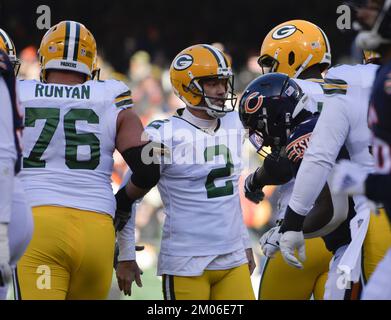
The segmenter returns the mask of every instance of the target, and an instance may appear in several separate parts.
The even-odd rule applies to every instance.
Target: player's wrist
[[[127,194],[126,190],[126,186],[125,186],[122,188],[116,193],[115,198],[116,198],[117,210],[125,211],[126,212],[130,212],[132,208],[132,206],[135,200],[131,199]]]
[[[280,233],[284,233],[288,231],[294,231],[299,232],[303,230],[303,223],[304,225],[305,216],[301,215],[297,213],[292,209],[288,205],[285,215],[284,219],[282,223],[279,231]]]

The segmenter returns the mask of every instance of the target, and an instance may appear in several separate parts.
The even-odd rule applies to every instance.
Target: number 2
[[[207,198],[213,198],[225,196],[233,194],[233,184],[232,180],[225,181],[225,185],[220,187],[216,187],[214,180],[218,178],[229,177],[232,173],[234,165],[233,166],[230,150],[224,145],[216,145],[205,148],[204,155],[205,161],[211,161],[214,157],[219,155],[223,155],[226,163],[226,167],[218,168],[211,170],[207,177],[205,185],[207,192]]]

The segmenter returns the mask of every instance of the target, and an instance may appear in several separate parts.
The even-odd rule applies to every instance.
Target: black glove
[[[255,177],[257,177],[258,173],[258,171],[262,168],[258,168],[255,172],[251,174],[246,178],[244,186],[245,197],[249,200],[256,204],[260,202],[264,199],[265,195],[262,191],[263,185],[259,184],[256,180]]]
[[[116,232],[121,231],[127,223],[128,221],[131,217],[131,212],[132,206],[134,201],[129,198],[126,193],[126,187],[123,187],[123,188],[119,190],[115,196],[116,200],[116,210],[114,218],[114,227]]]

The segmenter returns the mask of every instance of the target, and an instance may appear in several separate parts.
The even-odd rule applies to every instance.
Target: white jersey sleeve
[[[107,91],[107,97],[108,97],[113,100],[115,106],[121,110],[122,110],[133,107],[133,102],[131,92],[129,88],[124,82],[116,80],[105,80],[105,87]]]
[[[367,114],[370,91],[370,79],[374,79],[375,67],[368,65],[359,65],[357,66],[342,66],[334,68],[327,74],[331,80],[325,88],[328,93],[325,97],[323,109],[313,132],[298,173],[289,205],[298,214],[304,215],[308,213],[327,180],[328,176],[343,145],[347,148],[351,160],[358,163],[368,172],[373,171],[373,159],[370,153],[370,133],[367,123]],[[334,89],[332,83],[334,79],[342,80],[347,83],[346,87],[337,85]]]
[[[13,191],[14,171],[14,167],[17,154],[16,153],[14,130],[13,126],[12,105],[8,90],[4,80],[0,74],[0,106],[1,110],[0,123],[0,223],[8,223],[10,220],[12,196]]]

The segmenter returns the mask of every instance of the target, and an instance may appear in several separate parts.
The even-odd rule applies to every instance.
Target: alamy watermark
[[[352,29],[351,12],[351,8],[347,5],[341,5],[337,7],[336,13],[339,15],[336,22],[336,25],[339,30],[348,30]]]
[[[36,21],[36,25],[39,30],[46,30],[50,29],[51,25],[51,10],[49,6],[47,5],[41,5],[37,7],[36,13],[39,15]]]

